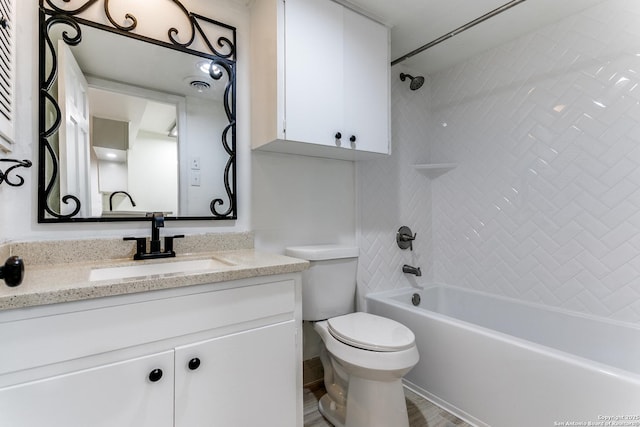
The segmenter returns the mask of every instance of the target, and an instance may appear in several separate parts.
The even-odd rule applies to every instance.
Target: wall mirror
[[[107,221],[145,221],[147,212],[164,212],[165,219],[196,220],[228,220],[237,218],[236,197],[236,110],[235,106],[236,46],[236,28],[190,11],[179,0],[39,0],[40,12],[38,222]]]

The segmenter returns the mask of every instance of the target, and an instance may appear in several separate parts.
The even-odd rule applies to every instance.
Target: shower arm
[[[392,61],[391,66],[395,65],[432,47],[458,34],[471,28],[476,25],[489,19],[523,2],[527,0],[511,0],[511,1],[479,17],[428,43]]]

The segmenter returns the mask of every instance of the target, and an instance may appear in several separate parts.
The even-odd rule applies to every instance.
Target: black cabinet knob
[[[163,371],[160,369],[155,369],[150,372],[149,377],[148,377],[151,382],[157,382],[161,379],[163,375]]]
[[[350,140],[352,143],[356,141],[356,136],[354,135],[353,134],[350,138]]]
[[[201,362],[199,358],[192,358],[188,363],[188,368],[193,371],[194,370],[198,369],[201,364]]]
[[[338,131],[335,135],[336,140],[337,139],[341,139],[342,138],[342,134],[339,132]]]
[[[6,261],[4,265],[0,267],[0,279],[4,279],[7,286],[14,287],[20,285],[22,282],[24,274],[24,262],[20,257],[16,256],[10,256]]]

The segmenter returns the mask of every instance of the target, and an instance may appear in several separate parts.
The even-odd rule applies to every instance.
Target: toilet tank
[[[353,246],[329,245],[313,245],[307,246],[288,247],[285,251],[286,255],[310,261],[310,268],[302,272],[302,316],[304,320],[313,321],[326,319],[355,311],[355,301],[358,248]]]

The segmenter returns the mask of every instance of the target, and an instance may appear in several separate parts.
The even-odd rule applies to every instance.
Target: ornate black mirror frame
[[[191,35],[187,42],[181,43],[176,38],[178,31],[175,27],[167,29],[167,40],[161,40],[134,33],[139,19],[128,13],[124,16],[127,25],[118,24],[110,14],[109,0],[85,0],[81,6],[73,8],[66,5],[56,6],[53,0],[39,0],[40,7],[39,16],[39,132],[38,183],[38,223],[125,221],[149,221],[144,217],[77,217],[81,206],[81,200],[73,194],[60,195],[60,202],[70,206],[71,213],[65,214],[54,211],[48,202],[56,183],[59,167],[58,158],[49,140],[58,132],[62,120],[60,107],[52,91],[58,78],[57,54],[50,36],[50,29],[57,25],[66,26],[62,38],[67,45],[74,46],[82,41],[82,30],[80,24],[194,55],[211,61],[209,75],[216,80],[222,79],[220,69],[227,73],[228,81],[224,91],[224,108],[228,122],[222,133],[220,142],[229,157],[223,174],[226,199],[216,198],[210,202],[211,216],[166,216],[166,220],[237,220],[236,176],[236,28],[187,10],[179,0],[167,0],[178,6],[190,23]],[[112,26],[81,18],[82,13],[96,4],[102,4],[106,17]],[[217,43],[220,49],[214,47],[205,33],[202,23],[219,27],[230,33],[232,37],[218,36]],[[194,42],[198,36],[209,51],[195,50]],[[51,125],[47,125],[47,112],[55,115]],[[228,207],[223,213],[217,210],[226,203]],[[68,3],[72,0],[57,0],[57,3]],[[51,169],[48,177],[46,167],[47,163]]]

